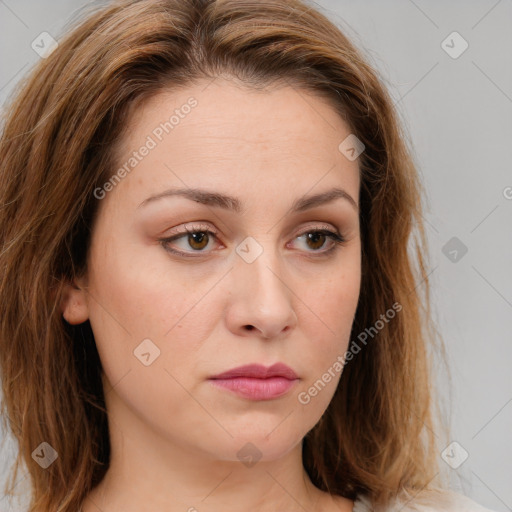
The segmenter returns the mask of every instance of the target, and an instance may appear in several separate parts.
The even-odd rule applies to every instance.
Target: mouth
[[[236,394],[244,398],[252,400],[269,400],[278,398],[284,395],[293,388],[299,379],[295,372],[289,367],[281,363],[278,363],[269,367],[257,364],[253,364],[235,368],[212,377],[209,380],[217,387]]]

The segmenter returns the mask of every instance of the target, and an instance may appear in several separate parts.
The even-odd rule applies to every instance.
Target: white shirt
[[[493,512],[489,509],[485,508],[469,498],[453,491],[444,490],[439,492],[429,493],[424,492],[416,496],[413,495],[394,500],[392,504],[383,511],[378,512]],[[368,497],[362,496],[358,496],[354,503],[353,512],[377,512],[372,506]]]
[[[396,500],[384,511],[377,511],[380,512],[495,512],[491,510],[483,507],[477,503],[465,496],[451,491],[443,491],[442,496],[437,496],[426,498],[424,495],[421,500],[419,497],[405,498],[400,500]],[[354,502],[353,512],[378,512],[373,508],[369,499],[364,496],[358,496]],[[83,512],[81,508],[79,512]]]

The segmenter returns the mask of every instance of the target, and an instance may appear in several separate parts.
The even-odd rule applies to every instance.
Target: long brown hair
[[[254,87],[281,82],[327,97],[366,148],[360,156],[360,218],[362,249],[361,293],[352,331],[354,341],[397,302],[402,308],[345,367],[333,400],[317,425],[304,437],[303,464],[316,487],[353,499],[357,494],[366,495],[377,504],[386,504],[402,490],[412,494],[432,486],[439,473],[436,417],[431,374],[432,349],[444,349],[431,319],[426,239],[422,215],[422,187],[406,136],[382,79],[341,31],[320,12],[299,0],[125,0],[94,8],[61,39],[57,48],[28,75],[8,107],[0,141],[0,271],[0,364],[4,397],[2,415],[20,446],[7,493],[12,493],[20,462],[27,464],[32,492],[29,512],[76,512],[89,491],[100,482],[108,468],[110,449],[100,363],[89,322],[72,327],[63,320],[60,306],[65,284],[86,271],[87,250],[98,204],[93,191],[111,177],[116,166],[115,151],[131,110],[160,91],[185,86],[196,80],[227,73]],[[58,458],[45,470],[33,460],[32,454],[44,441],[57,451]]]

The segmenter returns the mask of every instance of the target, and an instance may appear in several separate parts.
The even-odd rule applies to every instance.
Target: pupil
[[[197,233],[192,233],[191,235],[193,239],[192,244],[194,246],[194,244],[199,243],[200,246],[201,244],[201,242],[205,239],[207,238],[205,233],[203,232],[195,232]],[[203,248],[203,246],[199,247],[194,247],[195,248]]]
[[[321,241],[324,239],[321,237],[325,237],[326,236],[322,233],[309,233],[308,239],[314,243],[314,248],[318,248],[322,246],[323,244],[324,243],[320,243],[318,247],[317,244],[319,240]]]

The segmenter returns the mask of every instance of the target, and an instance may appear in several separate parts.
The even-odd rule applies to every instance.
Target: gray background
[[[512,511],[512,378],[510,372],[512,357],[512,229],[512,0],[460,1],[451,2],[418,0],[369,1],[321,0],[317,5],[346,32],[380,72],[388,87],[413,142],[415,157],[427,191],[427,210],[425,217],[431,254],[430,275],[433,287],[434,315],[447,346],[452,377],[451,388],[441,372],[438,379],[445,389],[452,425],[451,440],[459,444],[447,459],[451,462],[466,451],[469,457],[456,470],[444,463],[454,489],[497,512]],[[40,57],[31,48],[32,41],[43,31],[49,32],[57,41],[74,11],[87,3],[82,0],[0,0],[0,106],[16,87],[17,82]],[[16,448],[11,439],[4,435],[0,459],[0,479],[2,484]],[[446,38],[456,30],[469,46],[460,56],[454,57],[464,43],[458,36]],[[12,510],[6,500],[0,494],[0,511]],[[19,488],[21,493],[25,483],[22,472]],[[469,250],[461,258],[463,245]]]

